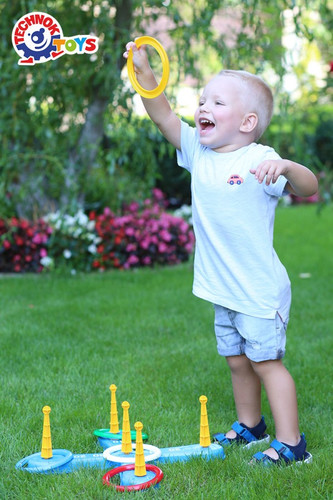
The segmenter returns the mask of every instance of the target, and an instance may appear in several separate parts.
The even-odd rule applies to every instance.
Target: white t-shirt
[[[196,238],[193,292],[196,296],[211,302],[248,315],[264,318],[274,318],[277,311],[284,321],[288,318],[291,298],[290,283],[288,276],[273,247],[273,232],[275,209],[279,198],[283,193],[287,180],[281,175],[275,184],[259,184],[250,170],[266,159],[279,159],[280,157],[272,148],[254,143],[229,153],[218,153],[200,144],[196,130],[182,121],[181,136],[181,151],[177,151],[178,164],[191,172],[191,181],[193,224]]]

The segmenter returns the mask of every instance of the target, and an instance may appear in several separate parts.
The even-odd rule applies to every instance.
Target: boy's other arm
[[[251,169],[250,172],[254,174],[259,183],[262,183],[266,176],[266,185],[270,185],[270,182],[275,183],[280,175],[282,175],[287,179],[286,190],[292,194],[302,197],[306,197],[314,195],[318,189],[318,182],[316,176],[306,167],[298,163],[285,159],[279,160],[266,160],[259,164],[256,169]]]
[[[144,106],[149,116],[158,127],[166,139],[179,150],[181,149],[181,120],[173,111],[164,93],[163,93],[153,99],[141,98]],[[145,48],[142,46],[138,49],[134,42],[129,42],[126,46],[126,52],[123,54],[126,59],[130,50],[133,50],[133,60],[136,76],[139,83],[142,87],[148,90],[154,89],[158,85],[153,72],[149,64]]]

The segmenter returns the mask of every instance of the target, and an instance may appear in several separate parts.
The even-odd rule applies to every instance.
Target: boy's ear
[[[256,127],[258,123],[258,117],[256,113],[252,112],[246,114],[243,119],[240,126],[240,131],[243,132],[248,133],[253,131]]]

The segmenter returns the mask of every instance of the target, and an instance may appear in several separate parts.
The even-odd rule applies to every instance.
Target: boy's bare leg
[[[240,355],[238,356],[230,356],[226,357],[227,362],[231,371],[232,384],[238,420],[239,422],[244,424],[249,427],[254,427],[261,421],[261,384],[260,379],[253,368],[250,360],[244,355]],[[235,430],[231,430],[226,433],[226,437],[231,439],[236,437]]]
[[[258,363],[251,362],[254,371],[263,383],[267,394],[275,425],[276,439],[292,446],[296,446],[300,440],[300,435],[298,419],[297,398],[295,384],[290,374],[283,364],[281,360],[270,360]],[[264,452],[275,459],[279,458],[277,453],[274,449],[270,448]]]

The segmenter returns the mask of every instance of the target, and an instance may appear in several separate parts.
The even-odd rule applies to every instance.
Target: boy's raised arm
[[[152,99],[142,98],[142,101],[147,112],[150,117],[158,127],[167,140],[178,149],[181,150],[181,122],[179,117],[173,112],[167,99],[163,93],[157,97]],[[127,58],[130,50],[133,50],[133,59],[134,67],[137,79],[141,86],[148,90],[156,89],[157,83],[154,74],[150,66],[144,46],[140,46],[139,50],[134,42],[129,42],[126,46],[126,51],[123,56]]]

